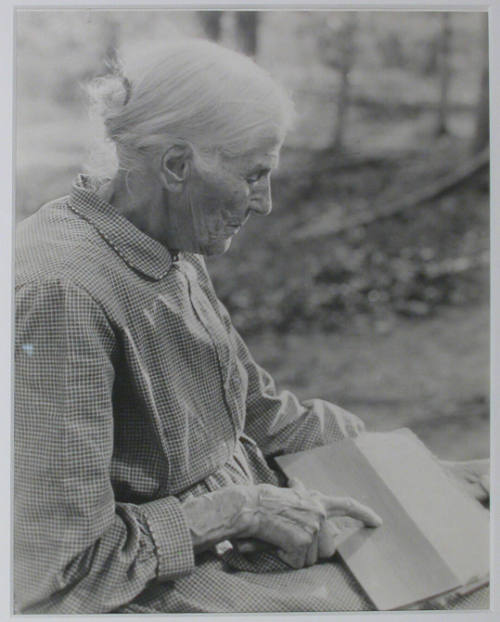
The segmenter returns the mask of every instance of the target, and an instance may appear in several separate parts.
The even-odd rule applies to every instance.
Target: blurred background
[[[266,220],[254,216],[234,241],[228,254],[208,261],[215,287],[258,362],[272,373],[280,385],[293,389],[301,398],[324,397],[360,415],[373,431],[409,426],[441,457],[464,459],[489,456],[489,144],[487,15],[475,12],[201,11],[139,10],[16,10],[16,221],[23,220],[49,199],[68,194],[74,175],[82,170],[92,145],[92,133],[81,85],[91,77],[104,73],[108,61],[154,42],[181,36],[207,37],[252,56],[288,88],[296,104],[299,120],[285,143],[273,187],[274,211]]]

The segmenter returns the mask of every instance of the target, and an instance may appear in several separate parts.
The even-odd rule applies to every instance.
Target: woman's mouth
[[[234,236],[240,229],[242,225],[234,225],[225,223],[223,227],[216,232],[209,233],[209,237],[213,240],[225,240]]]
[[[231,235],[233,235],[237,233],[240,229],[241,228],[241,224],[232,224],[228,223],[225,225],[225,229],[231,233]]]

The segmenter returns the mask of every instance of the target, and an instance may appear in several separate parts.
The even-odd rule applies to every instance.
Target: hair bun
[[[110,116],[117,112],[127,103],[130,96],[130,82],[125,78],[117,74],[108,74],[108,75],[95,78],[89,85],[87,90],[90,98],[90,102],[92,106],[105,120]]]

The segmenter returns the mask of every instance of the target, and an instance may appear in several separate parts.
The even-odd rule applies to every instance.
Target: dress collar
[[[155,280],[159,280],[165,276],[172,264],[172,258],[167,248],[160,243],[141,231],[125,218],[109,203],[98,196],[94,182],[88,175],[79,174],[73,184],[70,199],[70,207],[83,218],[92,224],[106,241],[130,267]]]

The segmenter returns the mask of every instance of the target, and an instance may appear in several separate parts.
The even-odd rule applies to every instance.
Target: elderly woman
[[[209,42],[187,40],[171,44],[128,76],[101,78],[92,86],[108,135],[116,148],[118,167],[111,179],[78,176],[69,196],[50,202],[19,226],[17,241],[16,327],[15,504],[15,600],[17,611],[45,613],[356,610],[372,608],[340,561],[333,559],[336,530],[329,518],[348,515],[376,528],[379,516],[355,500],[330,497],[306,489],[298,482],[285,482],[269,464],[269,457],[326,444],[363,431],[359,418],[321,399],[300,403],[291,392],[277,390],[271,377],[254,361],[215,294],[202,256],[223,253],[251,214],[267,215],[271,211],[270,178],[293,111],[289,99],[267,74],[248,59]],[[231,539],[235,550],[218,555],[215,545]]]

